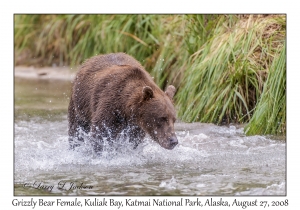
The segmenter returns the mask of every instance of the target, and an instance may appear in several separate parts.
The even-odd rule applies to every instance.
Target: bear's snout
[[[166,149],[170,149],[171,150],[178,144],[178,140],[176,136],[173,136],[169,138],[168,141],[168,145]]]

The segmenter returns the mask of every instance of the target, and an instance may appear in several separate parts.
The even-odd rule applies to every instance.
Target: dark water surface
[[[15,195],[221,195],[286,195],[286,146],[285,139],[277,140],[271,137],[259,136],[246,137],[239,126],[216,126],[211,124],[195,123],[176,123],[175,128],[179,141],[179,145],[171,151],[164,149],[148,138],[135,150],[125,145],[117,148],[107,148],[106,152],[100,157],[95,155],[88,145],[83,145],[75,151],[68,150],[67,121],[67,108],[71,85],[70,81],[33,80],[15,78],[15,110],[14,165]]]

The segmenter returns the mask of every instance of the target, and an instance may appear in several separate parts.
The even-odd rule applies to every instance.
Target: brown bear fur
[[[163,147],[167,149],[173,149],[178,142],[174,130],[174,123],[176,119],[176,115],[172,100],[175,93],[175,86],[168,86],[164,93],[154,82],[150,75],[144,69],[139,62],[127,54],[121,53],[111,54],[96,56],[89,59],[82,65],[73,83],[72,91],[68,110],[69,130],[69,141],[71,147],[76,146],[73,143],[74,138],[83,141],[79,136],[79,127],[91,136],[91,141],[95,151],[102,151],[103,137],[108,138],[112,142],[123,131],[127,129],[126,135],[130,141],[134,143],[135,147],[142,141],[146,133],[150,135],[154,141],[158,142]]]

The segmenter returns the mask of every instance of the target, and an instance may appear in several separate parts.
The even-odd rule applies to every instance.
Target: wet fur
[[[135,59],[123,53],[117,53],[92,57],[82,65],[74,81],[72,91],[68,112],[69,126],[69,139],[71,147],[75,136],[79,141],[84,141],[78,135],[78,129],[80,128],[86,132],[91,132],[91,140],[96,151],[101,151],[101,142],[104,136],[113,139],[117,138],[119,133],[125,129],[130,128],[127,134],[128,139],[137,146],[140,143],[147,132],[155,141],[162,141],[153,132],[153,125],[150,123],[156,123],[152,116],[163,116],[169,119],[173,124],[175,120],[175,110],[171,99],[176,91],[171,88],[165,93],[156,85],[151,77]],[[168,130],[159,133],[170,132],[169,136],[174,135],[174,129],[170,129],[168,125]],[[149,87],[148,92],[145,87]]]

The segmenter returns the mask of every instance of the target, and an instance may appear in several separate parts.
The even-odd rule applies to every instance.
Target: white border
[[[1,118],[0,122],[1,134],[1,156],[0,160],[1,172],[0,188],[1,205],[6,209],[12,207],[13,193],[13,104],[13,13],[156,13],[168,13],[172,14],[177,13],[240,13],[287,13],[287,122],[287,158],[288,162],[287,171],[287,197],[257,197],[261,200],[265,199],[269,201],[289,199],[289,209],[297,209],[298,205],[299,177],[299,127],[299,85],[299,49],[299,26],[300,18],[298,6],[294,1],[277,1],[273,0],[261,1],[263,0],[243,1],[238,0],[230,1],[219,0],[217,1],[194,1],[190,0],[180,1],[163,1],[159,0],[143,1],[128,1],[130,0],[106,1],[104,3],[100,1],[60,1],[56,0],[48,1],[36,1],[29,0],[25,1],[9,1],[1,4],[1,34],[0,39],[1,45],[1,80],[0,84],[1,98]],[[226,200],[232,200],[236,197],[225,197]],[[248,201],[254,197],[243,197]],[[57,198],[49,197],[44,198],[52,200]],[[121,197],[115,197],[118,199],[126,199]],[[139,197],[142,199],[147,199],[147,197]],[[174,207],[168,207],[165,209],[170,209]],[[212,209],[220,207],[209,207]],[[70,207],[62,207],[65,209]]]

